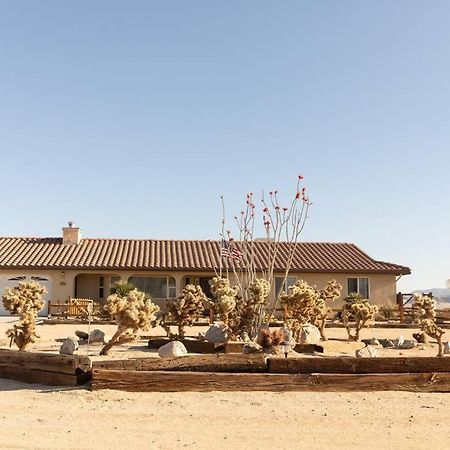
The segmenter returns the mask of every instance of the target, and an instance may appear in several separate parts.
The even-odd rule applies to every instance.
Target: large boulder
[[[401,344],[401,346],[397,345],[397,348],[402,349],[411,349],[415,347],[416,346],[416,342],[413,340],[405,339]]]
[[[307,324],[302,327],[299,337],[299,341],[298,343],[302,345],[312,344],[315,345],[320,343],[321,337],[319,329],[315,326],[311,324]]]
[[[395,342],[389,339],[378,339],[379,343],[384,347],[382,348],[394,348],[395,346]]]
[[[64,340],[60,348],[59,353],[63,355],[73,355],[76,350],[78,350],[78,342],[73,339],[69,338]]]
[[[222,322],[217,322],[208,328],[208,329],[205,334],[205,338],[207,342],[218,344],[216,343],[222,343],[226,342],[227,338],[227,329],[226,325]]]
[[[178,341],[171,341],[158,349],[158,355],[162,358],[174,358],[186,356],[188,352],[187,352],[186,348],[182,342]]]
[[[89,342],[92,343],[97,343],[97,342],[101,343],[105,343],[105,333],[102,331],[98,329],[95,329],[91,331],[89,335]]]
[[[368,357],[370,358],[377,357],[377,351],[374,347],[368,346],[364,347],[364,348],[356,350],[355,354],[357,358],[358,357]]]

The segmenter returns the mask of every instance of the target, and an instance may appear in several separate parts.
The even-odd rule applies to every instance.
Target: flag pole
[[[221,195],[222,213],[222,228],[221,232],[220,253],[220,261],[219,270],[220,278],[222,278],[223,270],[223,247],[224,243],[225,223],[225,212],[224,197],[225,196]]]

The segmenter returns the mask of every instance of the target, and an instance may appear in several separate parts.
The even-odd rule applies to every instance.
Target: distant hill
[[[429,289],[417,290],[412,293],[417,294],[421,293],[426,294],[431,292],[436,300],[437,304],[437,307],[440,309],[446,308],[450,308],[450,289],[444,288],[431,288],[433,289]]]

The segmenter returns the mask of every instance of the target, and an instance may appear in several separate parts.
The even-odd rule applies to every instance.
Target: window
[[[275,277],[275,288],[276,296],[280,295],[282,293],[286,293],[288,292],[288,288],[293,285],[297,281],[297,277],[293,276],[287,276],[286,281],[283,286],[284,277]]]
[[[367,299],[369,298],[369,279],[367,278],[348,278],[347,281],[347,289],[348,295],[352,294],[353,293],[358,293],[362,296]]]
[[[176,297],[176,285],[174,277],[149,277],[130,277],[128,281],[132,284],[138,289],[148,294],[153,298],[172,298]]]
[[[111,276],[110,281],[110,294],[111,292],[111,291],[114,286],[121,281],[121,277],[119,276]]]
[[[99,276],[98,281],[98,295],[99,299],[103,299],[104,297],[104,276]]]

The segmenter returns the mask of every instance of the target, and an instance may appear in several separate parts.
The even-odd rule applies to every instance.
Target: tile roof
[[[63,244],[61,238],[40,238],[0,237],[0,269],[13,269],[118,270],[166,270],[212,271],[214,267],[218,267],[220,258],[220,241],[142,240],[120,239],[82,239],[78,245]],[[408,267],[372,259],[355,245],[348,243],[311,243],[303,242],[297,244],[291,268],[292,272],[336,272],[410,274]],[[256,267],[265,267],[268,248],[268,242],[255,242]],[[281,243],[275,266],[277,271],[281,271],[288,254],[289,243]]]

